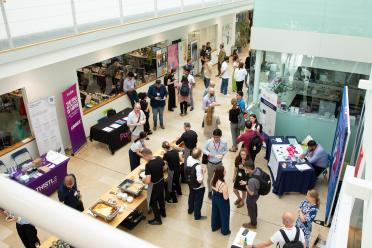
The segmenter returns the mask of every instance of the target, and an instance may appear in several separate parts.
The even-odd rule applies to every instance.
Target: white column
[[[9,45],[11,48],[14,47],[10,31],[9,24],[8,22],[6,13],[3,0],[0,0],[0,6],[3,18],[3,20],[6,32]]]
[[[154,16],[157,17],[158,15],[158,11],[157,0],[154,0]]]
[[[180,9],[182,13],[184,10],[184,1],[182,0],[180,0]]]
[[[74,0],[72,0],[70,1],[71,5],[71,11],[73,20],[74,32],[76,34],[80,33],[78,31],[78,27],[77,23],[76,14],[75,4]]]
[[[120,18],[120,23],[123,24],[124,22],[124,18],[123,7],[123,3],[122,1],[124,0],[118,0],[119,4]]]
[[[259,101],[259,94],[260,78],[261,66],[263,58],[263,51],[259,50],[256,51],[254,70],[255,68],[254,75],[254,80],[253,99],[253,104],[257,104]]]

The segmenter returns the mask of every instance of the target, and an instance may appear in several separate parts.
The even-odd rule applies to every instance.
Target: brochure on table
[[[31,122],[35,137],[39,152],[39,155],[44,155],[50,150],[65,154],[64,153],[64,149],[60,133],[56,111],[55,106],[55,96],[51,96],[46,98],[41,99],[28,104],[29,113]]]
[[[254,240],[256,235],[256,232],[255,232],[248,230],[248,232],[244,235],[243,236],[244,232],[248,229],[241,227],[235,238],[233,242],[232,247],[236,247],[243,248],[245,240],[246,240],[248,246],[249,245],[253,245]]]

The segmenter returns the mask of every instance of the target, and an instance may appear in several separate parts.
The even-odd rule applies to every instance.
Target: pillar
[[[255,63],[254,68],[255,69],[254,76],[254,80],[253,99],[253,104],[257,104],[259,101],[259,92],[260,80],[261,66],[263,58],[263,51],[259,50],[257,50],[256,53]]]

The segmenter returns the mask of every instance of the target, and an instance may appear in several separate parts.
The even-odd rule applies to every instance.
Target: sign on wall
[[[340,174],[346,153],[347,145],[349,140],[350,134],[350,121],[349,108],[348,91],[348,87],[344,86],[343,95],[340,115],[338,119],[332,152],[332,163],[330,168],[330,172],[327,197],[325,221],[327,225],[330,224],[333,209],[336,202],[337,202],[336,195],[337,190],[340,179]]]
[[[79,101],[75,83],[70,87],[62,92],[62,98],[64,109],[65,116],[69,134],[70,139],[73,153],[76,153],[86,142],[86,138],[82,120],[80,110]]]
[[[260,115],[261,123],[263,127],[263,129],[269,136],[273,136],[275,131],[276,117],[276,113],[278,97],[274,92],[266,90],[262,90],[261,97],[260,111]]]
[[[51,150],[64,154],[64,149],[60,133],[56,111],[55,104],[55,96],[51,96],[46,98],[38,100],[28,104],[29,113],[31,122],[39,152],[40,156],[45,154]]]

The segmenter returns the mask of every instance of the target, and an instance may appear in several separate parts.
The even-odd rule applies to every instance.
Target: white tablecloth
[[[279,162],[283,162],[288,161],[288,153],[287,148],[292,145],[286,144],[273,144],[271,148],[271,153],[268,165],[270,167],[273,174],[274,180],[276,180],[278,169]],[[295,149],[298,153],[296,155],[298,156],[303,153],[303,149],[302,149],[301,145],[294,145]],[[295,157],[294,156],[291,160],[296,161]]]

